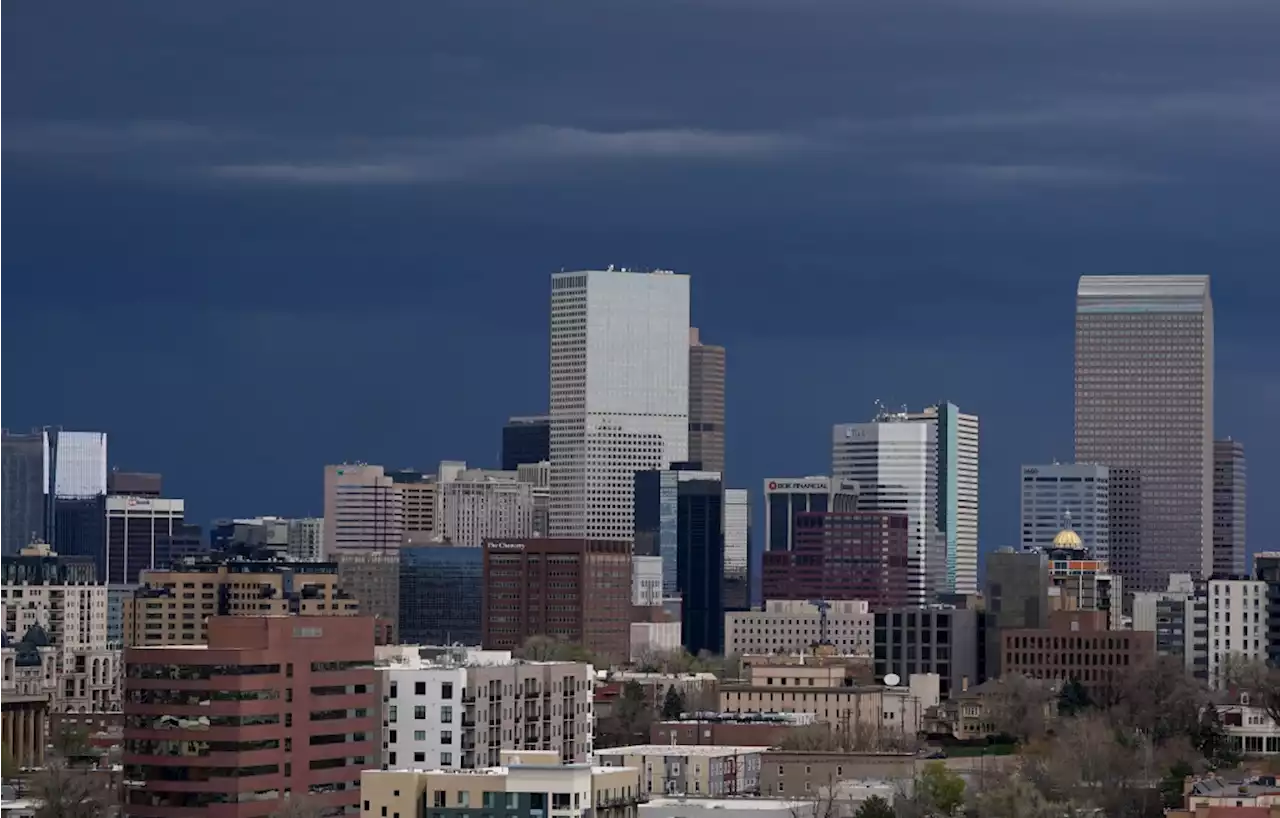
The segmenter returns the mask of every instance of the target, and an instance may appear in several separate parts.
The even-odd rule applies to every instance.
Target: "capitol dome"
[[[1083,542],[1077,533],[1070,529],[1064,529],[1055,536],[1053,543],[1053,548],[1070,549],[1083,549]]]

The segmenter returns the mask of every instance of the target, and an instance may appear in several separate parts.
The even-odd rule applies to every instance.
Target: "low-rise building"
[[[842,654],[870,654],[874,645],[872,630],[874,619],[867,601],[853,600],[838,600],[819,604],[802,600],[769,600],[763,610],[731,612],[725,614],[726,652],[741,654],[793,653],[811,649],[823,643]]]
[[[1010,729],[1018,729],[1018,725],[1009,723],[1005,710],[1009,695],[1025,695],[1021,691],[1014,693],[1009,690],[1009,677],[989,681],[955,694],[926,713],[925,731],[931,735],[946,735],[961,741],[990,738]],[[1041,725],[1047,726],[1056,718],[1058,698],[1062,682],[1027,679],[1026,683],[1033,690],[1038,687],[1041,698],[1040,714],[1035,717],[1029,709],[1025,719],[1037,718]]]
[[[1249,694],[1241,694],[1239,702],[1217,705],[1217,710],[1225,731],[1237,752],[1248,755],[1280,755],[1280,727],[1262,706],[1251,705]]]
[[[831,751],[785,751],[776,749],[765,752],[761,758],[760,793],[768,797],[806,797],[812,799],[824,788],[855,780],[871,780],[881,782],[912,780],[916,773],[916,754],[907,752],[881,753]]]
[[[817,723],[813,713],[702,713],[693,714],[685,718],[656,722],[650,726],[650,741],[656,745],[775,746],[786,739],[788,733]]]
[[[636,818],[636,808],[641,800],[639,769],[615,766],[594,766],[588,763],[562,763],[557,753],[540,751],[502,751],[501,766],[470,770],[365,770],[361,777],[361,818],[481,818],[495,814],[508,818],[540,818],[549,815],[565,818]]]
[[[1107,629],[1108,611],[1053,611],[1050,615],[1050,627],[1046,629],[1009,630],[1002,633],[1002,663],[1005,673],[1017,673],[1033,679],[1062,680],[1075,679],[1087,690],[1095,701],[1108,701],[1119,681],[1155,656],[1155,634],[1151,632]]]
[[[752,746],[747,747],[702,745],[656,745],[637,745],[600,750],[595,754],[601,763],[610,767],[632,767],[640,770],[640,794],[646,796],[652,794],[717,796],[759,794],[760,756],[768,747]]]
[[[916,674],[929,673],[937,674],[941,681],[940,695],[944,699],[983,681],[980,647],[983,634],[983,613],[970,608],[931,606],[925,607],[898,608],[875,612],[875,679],[880,683],[892,673],[904,680]]]
[[[631,622],[630,627],[630,657],[633,662],[641,661],[647,657],[671,653],[682,648],[682,623],[678,620],[673,621],[651,621]]]

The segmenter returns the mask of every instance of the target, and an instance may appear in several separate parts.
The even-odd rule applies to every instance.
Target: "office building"
[[[550,389],[551,535],[555,537],[600,540],[630,540],[634,533],[634,475],[640,471],[664,469],[672,463],[688,461],[689,385],[689,276],[662,271],[647,273],[611,270],[559,273],[552,275]]]
[[[1239,577],[1246,573],[1246,466],[1243,445],[1237,441],[1227,439],[1214,441],[1213,498],[1213,531],[1214,575]]]
[[[637,555],[632,557],[632,606],[644,608],[656,608],[662,605],[664,596],[663,592],[662,557]]]
[[[715,796],[759,794],[760,758],[767,747],[746,747],[703,745],[668,745],[638,745],[597,750],[597,760],[606,767],[630,768],[641,771],[640,792],[642,796],[658,795]]]
[[[530,636],[541,635],[581,645],[604,659],[620,660],[630,654],[628,645],[632,587],[630,542],[552,538],[516,538],[490,541],[484,544],[483,646],[489,649],[508,650],[519,648]]]
[[[699,464],[703,469],[724,474],[725,450],[725,392],[726,352],[723,346],[702,344],[698,328],[691,328],[689,339],[689,444],[688,461]]]
[[[29,434],[15,433],[3,430],[2,479],[0,483],[0,494],[3,504],[0,508],[0,524],[3,528],[2,554],[6,557],[18,554],[20,550],[31,542],[45,541],[48,536],[46,525],[46,494],[49,487],[46,432],[38,429]]]
[[[517,473],[475,469],[466,469],[449,481],[440,481],[437,485],[438,507],[437,533],[445,541],[457,546],[478,547],[487,538],[532,536],[534,505],[531,484],[517,481]]]
[[[576,662],[531,662],[493,657],[492,653],[456,647],[432,659],[424,659],[413,649],[400,651],[379,662],[379,688],[384,695],[381,768],[386,769],[474,769],[497,765],[502,750],[552,751],[561,762],[588,762],[594,746],[593,694],[595,673],[592,665]]]
[[[339,586],[358,603],[360,614],[374,618],[377,627],[376,644],[394,644],[398,641],[401,579],[400,568],[400,548],[394,550],[366,552],[347,551],[339,553],[336,558]]]
[[[874,674],[877,683],[883,683],[887,674],[896,674],[904,681],[917,674],[936,674],[939,678],[939,695],[943,700],[984,681],[982,647],[984,622],[980,613],[976,610],[932,606],[899,608],[875,612],[874,631]]]
[[[106,497],[107,535],[105,565],[107,582],[114,584],[136,584],[142,571],[168,568],[174,557],[171,547],[174,537],[183,534],[184,518],[184,501],[180,499],[167,499],[118,495]],[[186,551],[190,546],[184,545],[178,550]]]
[[[457,547],[443,544],[405,546],[400,553],[399,638],[402,643],[429,645],[479,645],[482,639],[483,582],[483,551],[478,548]]]
[[[327,465],[325,469],[324,558],[332,560],[340,553],[360,553],[394,551],[400,547],[402,538],[403,512],[400,493],[394,480],[380,466],[364,464]]]
[[[834,512],[803,512],[793,516],[792,549],[766,552],[763,558],[763,591],[765,600],[865,600],[875,610],[909,604],[914,598],[911,592],[909,571],[910,521],[906,515],[858,511]]]
[[[655,658],[681,650],[683,646],[682,628],[680,620],[673,617],[655,621],[633,621],[630,625],[630,658],[633,663],[641,664]]]
[[[724,577],[722,597],[725,610],[749,610],[751,605],[750,537],[751,525],[751,515],[748,489],[724,489]]]
[[[1054,539],[1064,527],[1071,527],[1096,558],[1110,560],[1110,494],[1109,471],[1106,466],[1087,464],[1054,464],[1024,465],[1021,471],[1021,544],[1023,549],[1044,549],[1051,546]]]
[[[1113,630],[1121,630],[1123,615],[1123,577],[1109,570],[1107,563],[1094,557],[1077,534],[1069,528],[1060,532],[1045,553],[1048,559],[1049,577],[1049,606],[1051,611],[1098,611],[1106,614],[1108,627]]]
[[[549,532],[550,494],[550,461],[544,460],[535,463],[521,464],[516,469],[517,481],[530,486],[533,504],[533,512],[532,535],[536,537],[547,537]]]
[[[107,494],[153,498],[160,498],[163,493],[163,476],[158,473],[130,472],[122,472],[113,468],[107,475]]]
[[[209,536],[211,550],[220,553],[247,552],[278,559],[288,558],[289,520],[278,517],[258,517],[256,518],[226,519],[215,520],[211,526]]]
[[[1268,645],[1267,620],[1267,582],[1240,578],[1214,578],[1207,583],[1208,599],[1207,613],[1209,618],[1208,680],[1215,689],[1223,689],[1229,682],[1226,672],[1233,662],[1266,662]]]
[[[1209,681],[1208,658],[1209,642],[1208,581],[1194,578],[1188,574],[1175,574],[1170,577],[1169,587],[1164,591],[1140,591],[1133,594],[1131,630],[1155,633],[1157,654],[1176,658],[1187,675],[1205,683]]]
[[[360,804],[360,774],[376,756],[378,731],[372,622],[364,617],[255,616],[250,618],[214,616],[208,625],[208,644],[132,647],[125,649],[125,717],[123,759],[126,770],[123,815],[153,818],[198,814],[193,808],[213,814],[268,816],[285,809],[288,798],[306,798],[320,810],[354,811]]]
[[[664,597],[679,597],[679,502],[683,492],[687,498],[689,489],[684,488],[686,483],[720,481],[720,474],[698,469],[696,464],[677,462],[667,469],[640,471],[634,475],[633,508],[635,555],[656,556],[662,559]]]
[[[854,481],[859,485],[858,509],[908,515],[909,523],[909,584],[913,598],[918,604],[948,593],[972,594],[977,592],[978,417],[960,412],[954,404],[942,403],[919,412],[891,412],[881,409],[871,423],[837,424],[832,431],[832,478]],[[929,553],[935,556],[930,566]]]
[[[520,465],[533,464],[550,460],[550,446],[551,420],[550,416],[527,416],[525,417],[511,417],[503,427],[502,438],[501,469],[505,471],[517,471]]]
[[[1075,461],[1136,469],[1141,480],[1141,551],[1134,576],[1124,575],[1132,590],[1157,590],[1166,587],[1170,573],[1212,574],[1213,434],[1214,332],[1209,276],[1083,276],[1077,292],[1075,383]]]
[[[1139,577],[1142,556],[1142,482],[1140,470],[1135,468],[1113,467],[1108,466],[1109,489],[1108,496],[1109,520],[1108,525],[1110,545],[1108,563],[1112,570],[1120,576],[1134,578]]]
[[[715,654],[724,653],[724,607],[723,597],[725,541],[722,525],[724,520],[723,487],[720,479],[692,479],[678,482],[677,517],[677,587],[681,600],[681,631],[685,649],[694,657],[705,651]]]
[[[1092,701],[1102,703],[1111,701],[1117,687],[1155,657],[1155,635],[1150,632],[1109,629],[1106,613],[1099,611],[1063,611],[1051,612],[1049,627],[1041,629],[1007,630],[1001,636],[1003,656],[1002,667],[1005,674],[1018,674],[1036,679],[1061,680],[1075,679],[1089,692]]]
[[[509,818],[540,818],[551,814],[560,818],[636,818],[637,805],[641,802],[640,787],[641,771],[635,768],[593,766],[589,763],[561,764],[554,752],[535,750],[502,751],[498,766],[466,771],[440,769],[428,771],[406,770],[367,770],[361,775],[362,818],[381,818],[385,816],[408,818],[479,818],[494,814]]]
[[[765,552],[788,551],[794,549],[797,515],[812,512],[852,512],[858,509],[859,485],[852,481],[833,480],[825,476],[811,476],[800,478],[769,478],[764,481],[765,511]]]
[[[360,604],[340,587],[336,563],[294,562],[250,559],[236,555],[213,555],[166,570],[145,571],[133,596],[123,599],[123,642],[129,646],[194,645],[207,643],[207,625],[212,617],[297,616],[356,616]]]
[[[410,469],[389,472],[398,499],[402,544],[423,544],[438,540],[437,521],[439,506],[437,476]]]
[[[988,555],[984,591],[987,617],[986,674],[989,678],[999,678],[1002,674],[1001,665],[1000,635],[1004,630],[1023,629],[1039,629],[1047,627],[1050,610],[1050,572],[1047,552],[1039,550],[1026,550],[1019,552],[1012,548],[1002,548]]]
[[[827,645],[842,654],[869,655],[873,649],[872,628],[874,617],[867,602],[856,600],[830,602],[822,605],[810,600],[773,600],[767,602],[764,611],[727,612],[725,616],[725,653],[739,655],[764,654],[789,654],[811,651],[820,645]]]

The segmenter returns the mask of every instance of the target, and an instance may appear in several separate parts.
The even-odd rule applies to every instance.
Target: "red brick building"
[[[1122,678],[1133,673],[1156,656],[1155,632],[1107,629],[1108,611],[1054,611],[1050,613],[1048,629],[1006,629],[1002,634],[1002,670],[1004,674],[1016,673],[1035,679],[1065,680],[1075,678],[1098,701],[1104,701]]]
[[[358,809],[360,771],[375,764],[378,729],[374,668],[374,623],[371,617],[213,617],[208,624],[208,644],[126,648],[125,653],[124,714],[125,815],[143,818],[257,818],[279,812],[286,798],[305,798],[322,809]]]
[[[482,636],[485,649],[511,649],[519,647],[529,636],[542,635],[582,645],[600,656],[625,661],[629,656],[632,572],[631,543],[624,541],[540,538],[486,540],[484,546]]]
[[[874,611],[908,604],[907,562],[908,548],[908,516],[888,513],[835,511],[796,513],[792,551],[767,551],[763,556],[762,589],[764,600],[866,600]]]

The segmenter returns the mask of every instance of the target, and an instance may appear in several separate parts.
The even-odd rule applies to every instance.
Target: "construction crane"
[[[823,599],[811,600],[810,603],[818,610],[820,619],[819,624],[819,645],[830,645],[828,621],[828,612],[831,606],[827,600]]]

